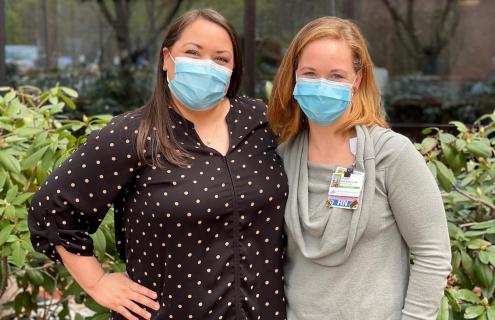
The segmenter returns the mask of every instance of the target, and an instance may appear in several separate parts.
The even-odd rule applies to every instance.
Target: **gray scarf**
[[[289,197],[285,211],[286,230],[293,238],[303,256],[319,264],[326,266],[337,266],[342,264],[348,259],[354,246],[358,243],[366,228],[375,192],[375,159],[374,148],[368,128],[363,126],[356,126],[357,138],[356,170],[365,172],[364,188],[360,195],[358,208],[354,210],[335,208],[328,209],[328,215],[324,220],[311,221],[309,214],[308,199],[308,131],[303,132],[290,142],[282,146],[285,170],[291,173],[288,177],[289,189]]]

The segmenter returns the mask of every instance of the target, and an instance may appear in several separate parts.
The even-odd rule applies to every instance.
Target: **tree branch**
[[[109,9],[104,0],[97,0],[97,3],[100,9],[100,10],[109,24],[114,28],[115,32],[118,28],[116,18],[112,16]]]
[[[471,200],[479,203],[491,209],[491,210],[495,210],[495,205],[492,204],[480,198],[478,198],[459,188],[454,185],[453,186],[453,190],[454,190],[467,198]]]
[[[403,44],[410,55],[417,58],[421,55],[421,50],[417,50],[422,47],[421,46],[415,32],[414,21],[414,0],[408,0],[406,16],[407,16],[407,21],[401,16],[396,8],[391,4],[389,0],[382,0],[382,2],[386,7],[390,14],[396,26],[396,32],[399,39]]]
[[[133,56],[139,55],[141,53],[151,46],[161,32],[167,28],[170,24],[179,10],[181,6],[184,1],[182,0],[176,0],[174,6],[170,11],[167,16],[164,20],[162,24],[150,34],[150,36],[146,42],[145,42],[144,46],[134,51]]]
[[[183,2],[183,0],[176,0],[176,1],[173,8],[172,8],[162,24],[160,25],[153,36],[153,38],[154,38],[170,24],[174,18]]]
[[[440,22],[435,37],[434,43],[435,49],[439,52],[445,47],[449,40],[451,36],[455,34],[457,27],[459,23],[459,15],[455,0],[448,0],[443,10],[440,18]],[[445,30],[448,19],[451,14],[452,16],[453,22],[451,23],[450,28],[446,29]]]

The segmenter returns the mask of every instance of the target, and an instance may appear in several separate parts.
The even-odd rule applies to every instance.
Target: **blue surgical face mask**
[[[352,88],[354,80],[352,84],[332,81],[321,78],[319,79],[297,78],[293,93],[294,97],[305,114],[309,119],[319,125],[327,126],[333,123],[340,118],[347,108],[352,98]]]
[[[175,97],[186,107],[195,111],[202,111],[207,110],[213,107],[223,99],[226,93],[226,88],[230,80],[232,70],[217,64],[211,60],[194,59],[185,57],[178,57],[175,59],[170,55],[175,64],[175,73],[174,78],[170,81],[167,76],[168,86]]]

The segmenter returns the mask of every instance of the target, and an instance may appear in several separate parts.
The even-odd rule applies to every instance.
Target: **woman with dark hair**
[[[141,108],[114,117],[107,126],[94,133],[59,167],[54,170],[33,197],[29,211],[29,225],[33,247],[57,262],[63,263],[83,289],[100,304],[112,310],[112,319],[285,319],[285,304],[282,269],[284,252],[283,216],[287,193],[287,180],[280,160],[275,151],[276,143],[266,121],[266,106],[260,101],[236,96],[240,83],[242,66],[241,53],[237,34],[225,18],[213,10],[192,10],[179,17],[167,34],[161,48],[154,93],[149,102]],[[95,232],[112,204],[114,205],[116,241],[121,258],[126,264],[126,273],[105,273],[93,254],[93,245],[89,234]]]

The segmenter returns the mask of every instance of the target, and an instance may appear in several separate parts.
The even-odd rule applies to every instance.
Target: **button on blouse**
[[[89,235],[97,230],[109,208],[113,205],[117,248],[131,279],[157,292],[161,308],[157,311],[146,308],[154,319],[285,319],[285,300],[283,282],[283,268],[285,237],[283,231],[283,218],[288,189],[282,162],[276,152],[276,141],[266,122],[266,105],[259,101],[241,97],[231,99],[231,108],[226,118],[230,135],[229,152],[224,156],[202,143],[192,124],[169,107],[176,140],[189,154],[188,166],[184,167],[169,165],[165,168],[142,164],[138,159],[134,144],[141,118],[142,109],[115,116],[105,127],[95,132],[60,166],[53,171],[32,198],[28,216],[32,242],[35,249],[58,263],[62,262],[53,245],[61,244],[72,253],[88,256],[93,255],[93,244]],[[119,314],[112,312],[112,319],[124,319]]]

